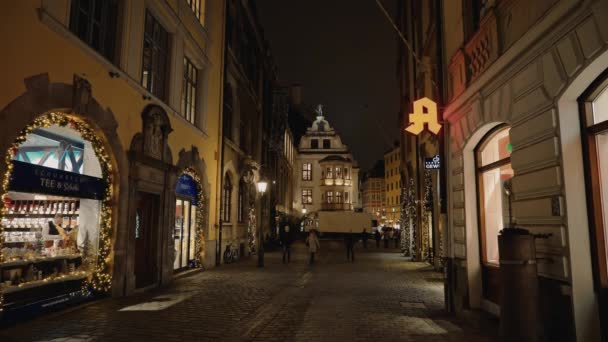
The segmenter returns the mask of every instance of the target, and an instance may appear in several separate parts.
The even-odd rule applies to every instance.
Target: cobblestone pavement
[[[372,248],[364,253],[359,252],[355,263],[347,263],[345,255],[339,251],[331,252],[322,247],[318,263],[310,268],[307,264],[304,246],[296,246],[291,265],[282,265],[279,253],[266,253],[266,268],[255,268],[255,258],[179,278],[170,287],[131,297],[105,299],[71,310],[44,316],[0,331],[0,341],[231,341],[465,341],[470,342],[495,340],[492,336],[484,336],[477,325],[458,320],[442,312],[443,304],[443,286],[441,275],[424,264],[405,261],[400,255],[389,250]]]

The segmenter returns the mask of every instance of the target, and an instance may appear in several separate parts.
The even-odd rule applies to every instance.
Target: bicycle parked
[[[232,263],[238,261],[239,257],[239,253],[238,248],[234,247],[233,247],[231,243],[228,243],[224,252],[224,263],[227,264]]]

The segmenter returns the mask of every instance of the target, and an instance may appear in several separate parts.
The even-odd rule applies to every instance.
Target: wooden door
[[[136,202],[137,203],[135,216],[135,265],[136,289],[154,284],[158,278],[158,251],[159,212],[160,196],[148,193],[138,192]]]

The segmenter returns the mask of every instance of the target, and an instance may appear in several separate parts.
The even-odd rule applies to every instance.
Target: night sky
[[[330,124],[335,127],[345,143],[350,147],[362,170],[370,168],[375,160],[383,158],[383,154],[398,137],[398,114],[399,106],[396,61],[397,38],[396,34],[374,0],[257,0],[257,6],[260,20],[279,71],[279,79],[285,84],[301,83],[304,102],[310,105],[324,104],[324,113]],[[396,0],[383,0],[384,5],[391,14],[395,13]]]

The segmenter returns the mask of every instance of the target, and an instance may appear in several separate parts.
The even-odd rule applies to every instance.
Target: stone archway
[[[117,134],[117,128],[118,124],[112,111],[108,108],[104,109],[100,103],[96,101],[92,94],[92,85],[85,79],[74,74],[73,84],[61,83],[51,83],[47,72],[29,77],[24,79],[26,91],[16,98],[0,111],[0,126],[4,128],[3,133],[0,137],[0,151],[6,151],[13,143],[22,130],[41,115],[53,112],[59,112],[72,115],[87,124],[102,139],[104,147],[108,152],[109,162],[113,171],[113,181],[111,186],[126,191],[128,187],[128,161],[123,147]],[[124,272],[124,260],[120,259],[125,241],[125,231],[117,228],[127,220],[127,197],[115,195],[112,203],[115,208],[112,212],[113,249],[110,253],[113,261],[110,266],[114,275]],[[112,295],[122,295],[122,283],[118,277],[112,277]],[[0,174],[5,174],[7,163],[0,163]]]

